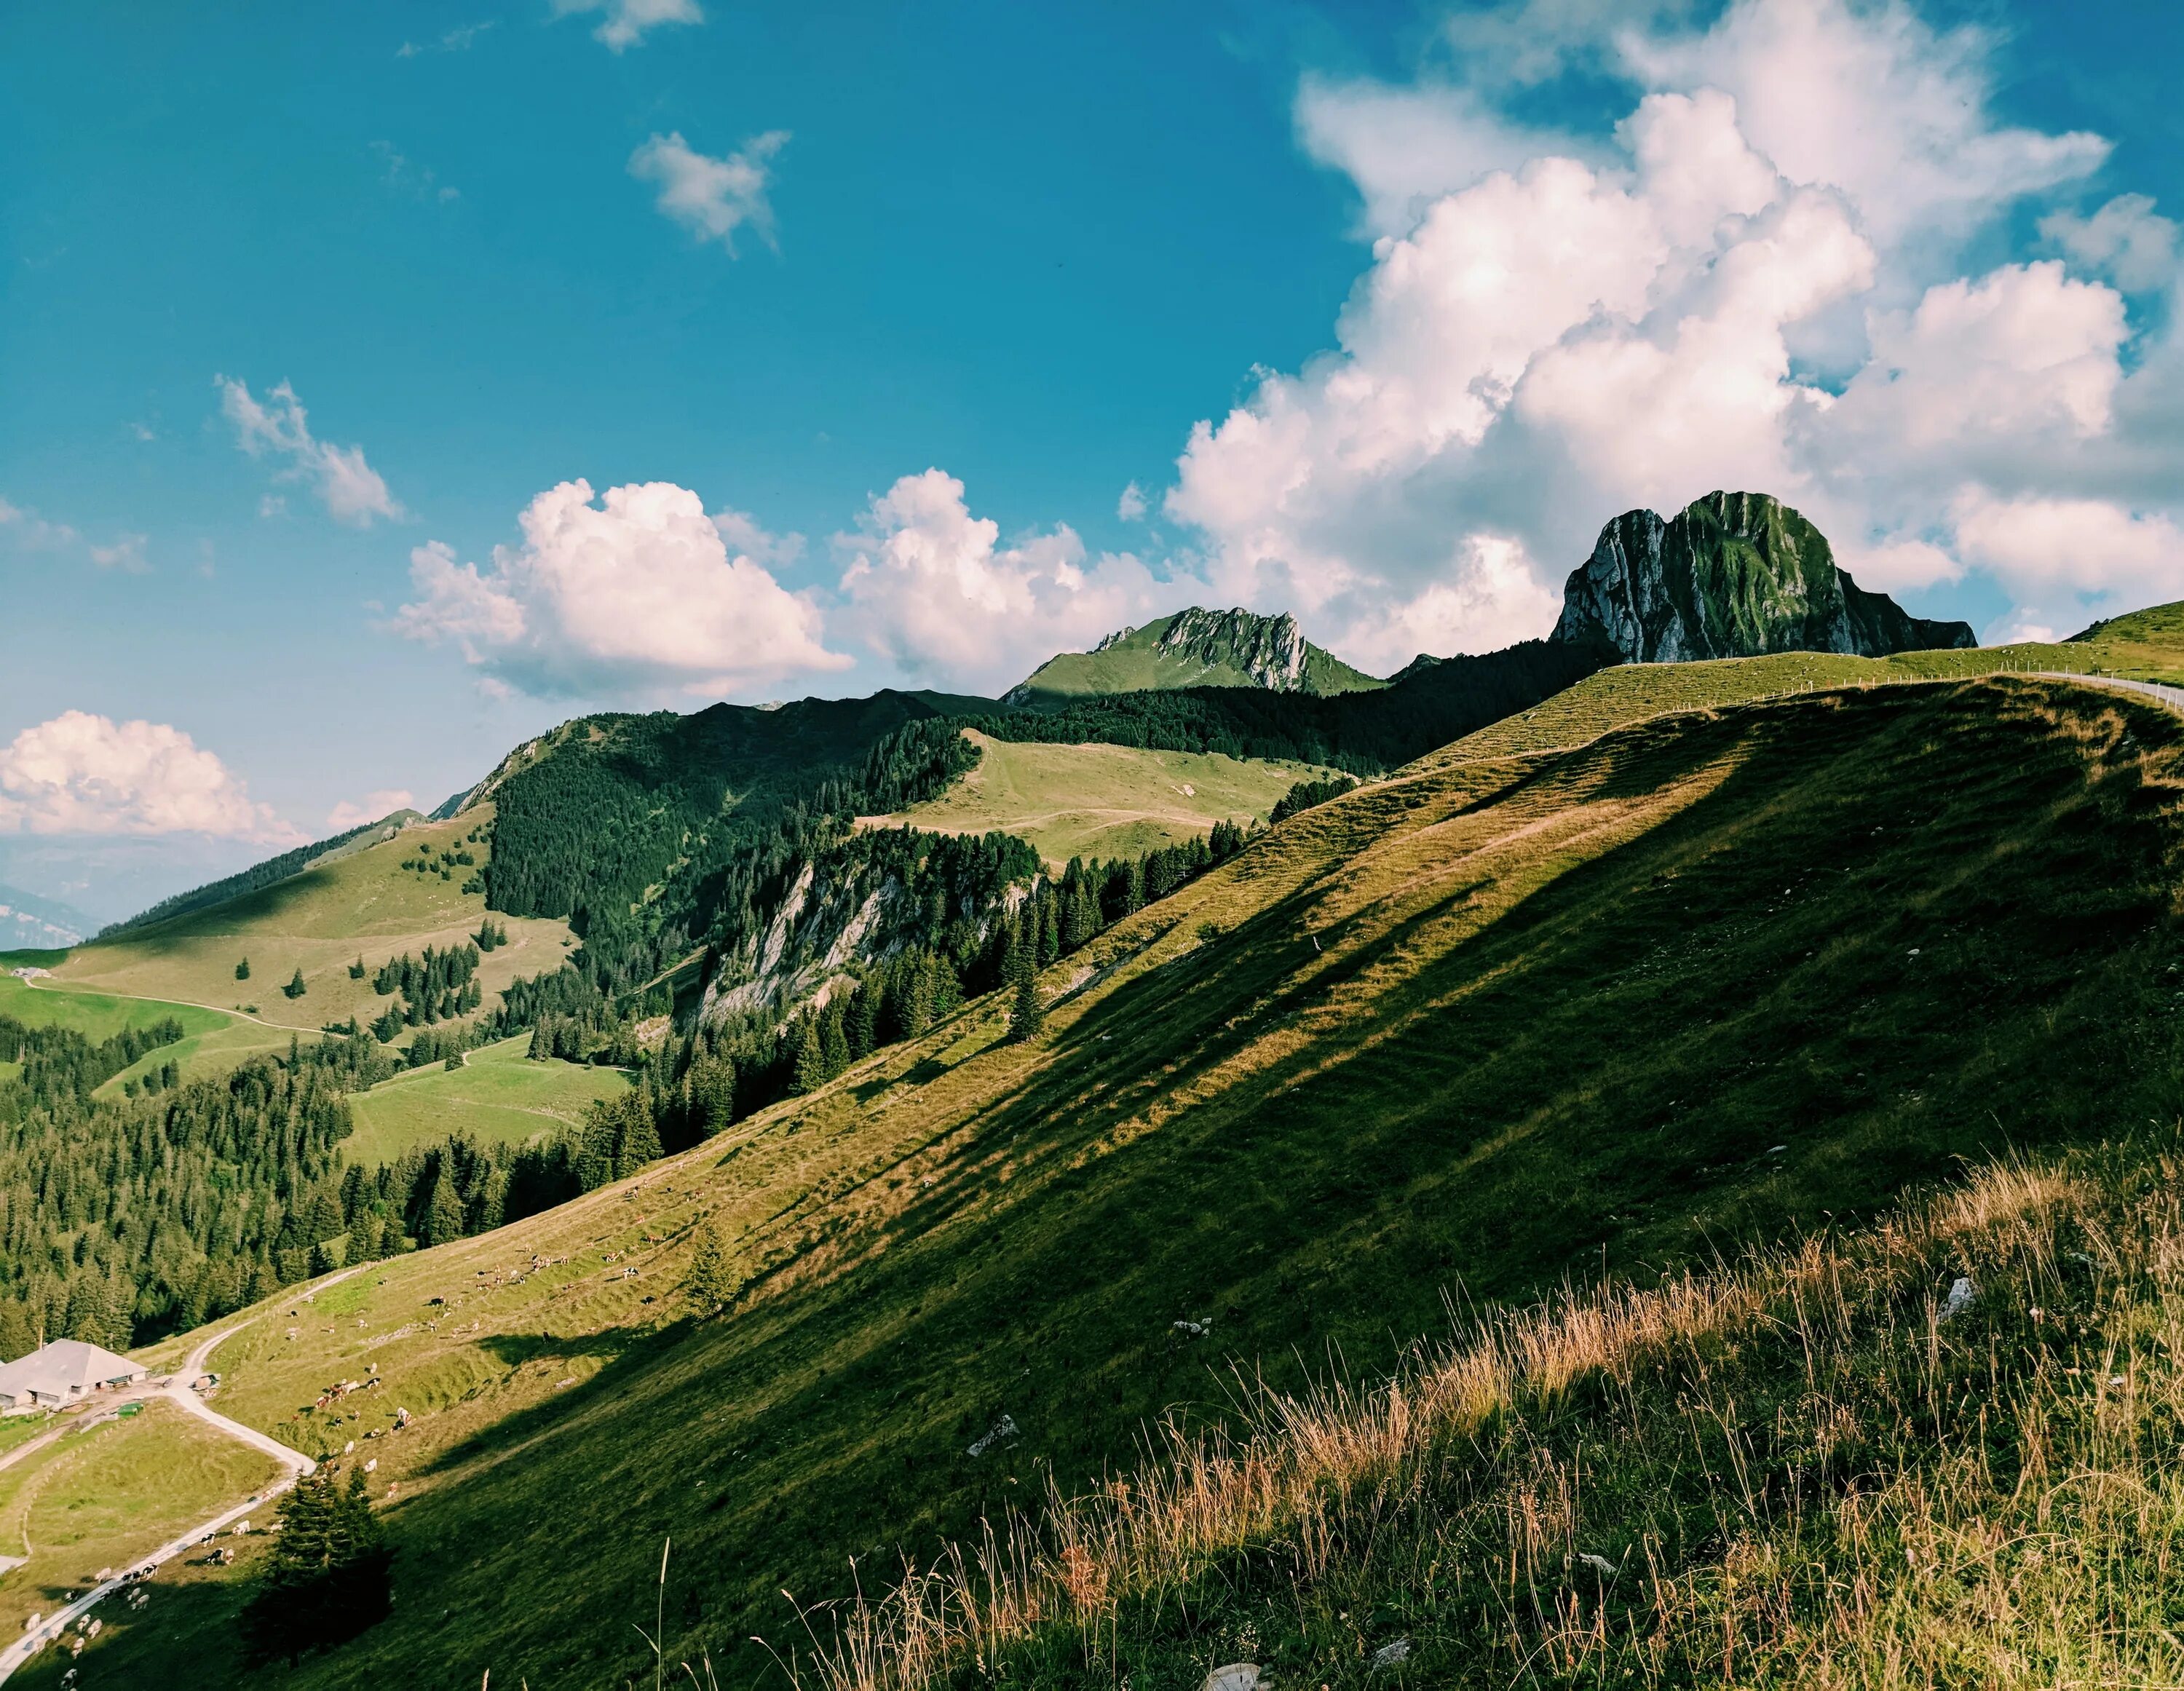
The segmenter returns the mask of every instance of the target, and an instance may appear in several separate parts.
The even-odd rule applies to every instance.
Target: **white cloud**
[[[995,521],[970,515],[962,483],[937,468],[902,478],[872,502],[858,531],[835,537],[834,546],[846,564],[839,583],[848,621],[868,648],[916,683],[993,693],[1014,683],[1056,651],[1084,648],[1115,628],[1182,605],[1201,582],[1159,581],[1133,555],[1107,553],[1089,562],[1080,537],[1065,525],[1004,547]]]
[[[2038,227],[2042,236],[2089,269],[2105,273],[2127,292],[2145,292],[2161,288],[2175,277],[2178,271],[2179,232],[2177,223],[2154,212],[2151,197],[2127,193],[2111,199],[2088,218],[2062,209],[2042,219]]]
[[[1988,114],[1990,37],[1973,27],[1939,33],[1903,3],[1853,6],[1842,0],[1737,0],[1709,31],[1672,36],[1627,36],[1622,45],[1633,70],[1656,88],[1721,90],[1735,100],[1746,136],[1792,182],[1839,189],[1858,209],[1867,232],[1884,248],[1958,235],[1991,218],[1998,206],[2026,193],[2086,176],[2108,158],[2109,142],[2090,133],[2050,134],[1992,125]]]
[[[0,497],[0,532],[16,545],[26,549],[39,550],[74,547],[82,537],[72,526],[43,519],[34,511],[13,503]]]
[[[361,447],[339,447],[313,437],[304,409],[292,387],[284,381],[268,392],[264,404],[254,398],[244,381],[216,375],[223,413],[235,429],[237,447],[254,458],[270,453],[288,462],[279,479],[309,481],[335,520],[356,527],[368,527],[375,519],[399,520],[409,515],[393,498],[382,478],[368,465]]]
[[[1546,631],[1546,604],[1607,517],[1641,503],[1670,512],[1716,487],[1770,491],[1799,505],[1880,587],[1933,587],[1976,572],[2031,589],[2034,576],[1958,523],[1968,488],[1987,500],[2122,500],[2136,522],[2176,520],[2176,455],[2184,441],[2184,347],[2164,325],[2135,322],[2122,293],[2053,260],[1964,266],[1968,253],[1991,253],[2020,202],[2071,186],[2108,158],[2103,138],[2008,126],[1992,116],[1986,35],[1934,29],[1896,0],[1734,0],[1708,28],[1684,28],[1680,5],[1535,1],[1457,16],[1415,86],[1305,80],[1296,99],[1300,143],[1355,183],[1373,256],[1336,320],[1333,348],[1292,371],[1258,371],[1242,404],[1192,429],[1163,509],[1196,531],[1217,599],[1298,611],[1313,635],[1368,667],[1403,656],[1408,642],[1472,650]],[[2174,270],[2174,226],[2128,195],[2086,218],[2049,218],[2047,241],[2127,290]],[[1570,70],[1625,75],[1641,90],[1609,143],[1544,136],[1510,114],[1508,91]],[[2041,592],[2170,591],[2143,576],[2141,531],[2042,579]]]
[[[680,133],[654,134],[632,154],[628,167],[632,176],[659,185],[658,209],[704,241],[716,240],[733,255],[736,230],[749,225],[771,246],[774,243],[773,214],[767,194],[771,181],[770,161],[791,138],[785,130],[757,135],[727,158],[716,159],[691,149]]]
[[[434,168],[416,164],[383,139],[370,142],[370,150],[379,158],[384,170],[384,185],[414,198],[445,203],[461,198],[459,188],[439,182]]]
[[[251,802],[244,785],[210,752],[197,747],[187,734],[172,726],[139,720],[117,723],[106,717],[71,709],[41,725],[25,729],[0,753],[0,832],[41,834],[148,835],[192,833],[278,843],[297,843],[301,837],[267,807]]]
[[[416,808],[413,793],[404,789],[386,789],[370,792],[360,802],[343,801],[336,804],[326,818],[326,827],[335,832],[344,832],[378,820],[400,809]]]
[[[147,574],[151,568],[147,553],[148,537],[142,533],[120,532],[106,545],[91,544],[79,530],[67,523],[47,520],[31,510],[0,498],[0,542],[25,551],[79,553],[100,570],[114,570],[130,575]]]
[[[695,0],[553,0],[556,17],[599,12],[604,19],[593,34],[616,54],[641,42],[646,31],[665,25],[694,25],[703,22],[704,15]]]
[[[752,553],[778,543],[758,533],[755,545],[733,555],[723,537],[750,521],[735,512],[709,519],[697,494],[668,482],[610,487],[596,502],[591,485],[579,479],[538,494],[521,515],[521,545],[496,548],[489,570],[459,561],[451,548],[435,541],[413,550],[410,571],[417,598],[395,614],[394,631],[414,639],[452,641],[490,677],[541,697],[728,693],[850,663],[821,645],[819,612],[808,599],[788,592]]]
[[[1141,520],[1145,515],[1148,507],[1146,497],[1136,481],[1133,480],[1126,485],[1117,500],[1117,515],[1121,520],[1133,522]]]
[[[2083,602],[2103,596],[2116,598],[2122,607],[2184,594],[2184,526],[2168,513],[2134,511],[2107,500],[2032,497],[2000,498],[1982,488],[1970,488],[1957,497],[1953,511],[1958,546],[1967,560],[1995,574],[2017,597],[2022,608]]]
[[[1867,450],[1958,455],[1973,442],[1999,441],[2027,445],[2053,437],[2088,439],[2108,431],[2121,373],[2118,355],[2128,335],[2123,300],[2112,288],[2069,278],[2058,261],[2002,267],[1975,281],[1960,278],[1929,289],[1911,314],[1880,314],[1871,324],[1872,359],[1848,386],[1833,424],[1839,434]]]
[[[126,574],[142,574],[148,572],[150,566],[147,555],[148,536],[139,533],[125,533],[118,535],[111,545],[94,546],[88,548],[88,554],[94,565],[103,570],[114,570]]]

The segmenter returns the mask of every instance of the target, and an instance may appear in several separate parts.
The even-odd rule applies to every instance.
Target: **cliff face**
[[[1866,592],[1836,565],[1825,537],[1798,513],[1765,494],[1714,492],[1667,521],[1649,509],[1626,512],[1604,526],[1589,559],[1568,578],[1563,611],[1552,637],[1564,643],[1610,645],[1627,661],[1680,661],[1804,649],[1878,657],[1914,649],[1975,646],[1969,624],[1912,618],[1886,595]]]
[[[1267,617],[1240,609],[1212,611],[1193,607],[1177,614],[1168,622],[1154,648],[1159,654],[1212,667],[1225,665],[1244,673],[1258,685],[1276,691],[1296,691],[1305,685],[1308,647],[1294,617],[1286,613]]]
[[[1262,687],[1272,691],[1327,695],[1380,687],[1384,682],[1356,670],[1306,639],[1293,615],[1262,615],[1239,609],[1212,610],[1193,607],[1139,627],[1126,627],[1103,638],[1089,653],[1060,654],[1004,696],[1006,703],[1021,707],[1091,695],[1203,686]]]

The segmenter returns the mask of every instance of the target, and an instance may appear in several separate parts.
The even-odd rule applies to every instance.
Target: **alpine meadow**
[[[0,441],[0,1683],[46,1688],[1201,1691],[2160,1687],[2184,1666],[2184,503],[2176,479],[2183,152],[2159,120],[2184,19],[1919,0],[1448,0],[1341,8],[838,9],[621,0],[276,16],[124,14],[96,4],[5,22],[12,394]]]

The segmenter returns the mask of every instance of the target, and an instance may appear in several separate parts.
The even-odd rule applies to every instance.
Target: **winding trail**
[[[287,1471],[272,1485],[161,1545],[51,1615],[0,1651],[0,1684],[111,1594],[131,1583],[137,1574],[187,1550],[203,1539],[268,1505],[317,1466],[314,1460],[258,1431],[218,1412],[189,1384],[205,1371],[205,1365],[218,1345],[262,1317],[269,1310],[226,1327],[203,1340],[188,1354],[181,1366],[158,1381],[115,1395],[115,1405],[162,1397],[229,1435],[273,1458]],[[89,1422],[74,1423],[39,1437],[0,1459],[2,1468],[75,1427],[96,1424],[102,1416]],[[361,1271],[362,1265],[333,1274],[289,1295],[311,1297]]]

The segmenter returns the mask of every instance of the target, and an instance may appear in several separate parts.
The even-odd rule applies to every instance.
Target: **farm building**
[[[145,1377],[144,1366],[96,1345],[73,1338],[51,1342],[29,1354],[0,1366],[0,1410],[61,1407],[93,1392],[131,1384]]]

